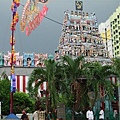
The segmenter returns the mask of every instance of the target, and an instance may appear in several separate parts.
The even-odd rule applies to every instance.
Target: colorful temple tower
[[[80,11],[75,11],[74,13],[72,10],[70,14],[67,10],[64,14],[64,18],[63,23],[61,35],[59,39],[59,45],[56,51],[55,52],[55,59],[58,60],[59,60],[60,56],[68,55],[72,56],[73,59],[81,55],[85,56],[85,60],[88,62],[91,62],[98,61],[102,64],[110,64],[111,62],[110,58],[109,60],[109,55],[108,51],[105,50],[105,46],[104,45],[101,37],[98,30],[98,26],[97,19],[95,13],[91,13],[90,15],[87,13]]]

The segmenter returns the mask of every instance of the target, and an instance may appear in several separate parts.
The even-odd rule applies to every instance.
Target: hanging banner
[[[40,0],[42,1],[38,0],[34,0],[30,1],[32,0],[27,0],[27,1],[23,9],[22,15],[20,23],[20,28],[22,32],[26,31],[26,35],[29,36],[32,31],[38,26],[39,26],[42,20],[46,15],[48,10],[47,6],[43,6],[42,10],[40,12],[39,8],[39,4],[38,6],[39,1],[43,3],[45,3],[49,0]]]
[[[48,10],[47,6],[44,6],[41,11],[36,15],[38,16],[34,16],[36,17],[31,21],[30,21],[26,27],[26,35],[29,36],[34,29],[38,26],[39,26],[42,20],[46,15]]]
[[[23,9],[22,16],[20,22],[20,28],[22,32],[24,32],[26,24],[27,24],[27,19],[29,11],[30,4],[30,0],[28,0],[25,5]]]

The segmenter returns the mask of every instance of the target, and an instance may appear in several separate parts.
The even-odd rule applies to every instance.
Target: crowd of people
[[[32,115],[32,119],[35,120],[53,120],[52,117],[51,111],[50,113],[49,111],[47,115],[46,112],[41,106],[38,110],[37,108]],[[94,115],[94,113],[91,107],[89,107],[86,113],[86,116],[87,120],[95,120]],[[22,115],[20,119],[23,120],[29,120],[29,118],[25,110],[23,110],[22,113]],[[99,116],[99,120],[104,120],[104,111],[102,107],[100,107]]]

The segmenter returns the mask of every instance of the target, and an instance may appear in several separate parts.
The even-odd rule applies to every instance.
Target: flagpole
[[[11,53],[10,60],[11,68],[10,75],[11,73],[11,77],[10,81],[11,79],[10,83],[11,81],[10,97],[10,113],[13,113],[13,94],[16,90],[16,81],[15,77],[14,66],[16,62],[15,50],[14,47],[15,43],[15,39],[14,32],[16,28],[16,24],[18,21],[19,17],[17,12],[17,8],[20,4],[20,0],[13,0],[12,3],[11,7],[12,15],[11,29],[12,33],[10,40],[11,49]]]

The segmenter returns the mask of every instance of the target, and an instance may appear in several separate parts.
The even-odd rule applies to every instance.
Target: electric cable
[[[44,16],[45,18],[49,20],[58,24],[63,25],[63,24],[59,22],[48,17]]]

